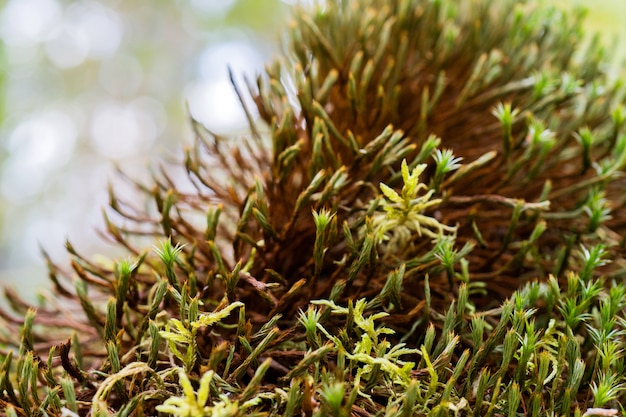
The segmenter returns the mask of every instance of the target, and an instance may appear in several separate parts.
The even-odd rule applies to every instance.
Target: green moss
[[[36,312],[15,297],[11,302],[18,317],[3,311],[0,339],[6,349],[0,361],[0,400],[6,415],[142,415],[377,416],[616,415],[624,398],[625,293],[624,277],[624,168],[626,161],[622,80],[610,77],[601,49],[577,50],[583,34],[579,15],[518,1],[359,0],[326,2],[313,10],[296,9],[286,56],[268,68],[247,91],[255,101],[259,117],[249,108],[250,134],[235,138],[218,137],[191,120],[198,140],[185,154],[184,164],[195,193],[181,192],[166,173],[156,173],[150,185],[136,184],[152,206],[138,214],[112,192],[107,221],[109,235],[128,251],[129,256],[106,267],[80,255],[68,242],[72,273],[49,263],[56,296]],[[147,235],[153,242],[152,250],[137,247]]]

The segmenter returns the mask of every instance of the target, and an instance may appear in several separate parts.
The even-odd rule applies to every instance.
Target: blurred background
[[[177,158],[182,145],[191,140],[186,103],[193,116],[218,133],[228,133],[245,127],[245,118],[231,87],[227,70],[229,65],[240,81],[246,75],[252,79],[279,50],[280,36],[287,24],[289,4],[298,0],[165,0],[155,1],[89,0],[0,0],[0,215],[0,284],[14,282],[22,294],[35,294],[37,287],[45,285],[46,275],[39,247],[43,247],[56,261],[65,262],[64,242],[67,238],[84,254],[112,253],[96,231],[103,229],[101,210],[107,202],[107,183],[116,179],[116,165],[133,178],[146,178],[150,163],[165,158]],[[626,38],[626,0],[591,0],[582,3],[589,8],[588,29],[601,32],[607,45]],[[573,5],[571,0],[552,0],[565,8]],[[623,56],[624,47],[618,47],[619,54]]]
[[[253,78],[279,50],[281,29],[285,27],[288,15],[288,0],[175,0],[165,1],[79,0],[8,0],[0,3],[0,84],[3,98],[0,103],[0,283],[15,282],[23,294],[35,294],[31,289],[45,283],[46,275],[39,247],[43,247],[56,261],[67,261],[63,243],[68,239],[84,254],[110,253],[111,249],[96,233],[103,229],[102,208],[107,202],[108,181],[120,182],[114,171],[116,165],[131,177],[141,179],[147,176],[150,164],[164,158],[178,158],[181,147],[191,139],[186,104],[193,116],[216,132],[225,133],[245,127],[245,118],[230,84],[227,68],[231,68],[243,86],[243,74]]]

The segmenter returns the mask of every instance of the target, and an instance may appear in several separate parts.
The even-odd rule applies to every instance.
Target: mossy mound
[[[471,0],[328,0],[313,10],[297,9],[285,59],[270,66],[248,89],[259,113],[247,109],[251,134],[236,138],[218,137],[193,121],[197,145],[186,151],[184,163],[193,192],[183,192],[165,171],[155,175],[152,185],[136,184],[151,204],[143,211],[121,202],[111,190],[108,235],[129,251],[129,257],[106,266],[89,260],[68,244],[73,270],[66,273],[49,261],[55,295],[36,311],[10,294],[16,315],[2,311],[1,342],[8,347],[0,363],[0,402],[4,415],[119,415],[400,416],[583,415],[615,415],[623,395],[625,316],[624,256],[626,139],[622,81],[610,76],[597,41],[582,49],[581,14],[571,15],[530,2]],[[152,249],[139,248],[147,236],[156,243]]]

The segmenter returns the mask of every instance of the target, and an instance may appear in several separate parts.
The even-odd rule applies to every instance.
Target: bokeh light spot
[[[19,202],[29,198],[40,192],[45,179],[68,162],[73,153],[77,137],[77,131],[73,119],[63,112],[52,110],[32,117],[19,124],[9,136],[6,147],[10,157],[3,167],[0,187],[3,197],[10,201]]]
[[[51,39],[46,42],[45,48],[47,56],[55,66],[62,69],[75,67],[83,63],[87,57],[89,49],[89,42],[87,36],[81,28],[70,24],[64,24],[56,31]]]
[[[58,25],[62,18],[62,9],[59,3],[54,0],[10,0],[4,8],[0,17],[1,26],[0,31],[2,38],[7,44],[16,46],[25,45],[41,42],[47,40]]]
[[[72,21],[85,35],[88,40],[89,49],[88,54],[90,59],[103,59],[113,56],[118,50],[122,41],[123,35],[123,28],[121,20],[118,13],[96,1],[82,1],[71,5],[68,9],[66,15],[68,20]]]
[[[150,115],[138,106],[132,104],[125,104],[110,102],[95,108],[91,125],[91,134],[90,138],[96,151],[105,157],[115,160],[136,156],[140,153],[147,151],[156,137],[157,130],[156,124]]]

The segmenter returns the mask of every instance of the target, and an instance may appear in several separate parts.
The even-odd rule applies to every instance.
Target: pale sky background
[[[107,182],[116,179],[113,168],[115,163],[134,178],[146,178],[149,163],[178,156],[182,145],[191,139],[184,106],[187,102],[192,114],[214,131],[225,133],[245,127],[245,119],[228,80],[227,67],[231,67],[241,81],[243,73],[253,78],[278,51],[280,32],[286,26],[288,4],[296,0],[173,0],[169,1],[77,0],[0,0],[0,62],[3,99],[0,104],[0,283],[17,282],[21,293],[29,293],[46,280],[39,244],[61,263],[68,260],[63,245],[66,237],[85,254],[110,253],[110,249],[96,233],[103,228],[101,211],[107,202]],[[626,37],[626,0],[577,1],[589,7],[589,29],[602,31],[606,43]],[[573,1],[553,0],[567,8]]]

